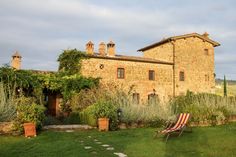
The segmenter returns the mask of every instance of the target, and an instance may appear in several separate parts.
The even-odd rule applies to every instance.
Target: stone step
[[[71,125],[49,125],[43,126],[43,130],[85,130],[94,129],[97,127],[93,127],[88,125],[80,125],[75,124]]]

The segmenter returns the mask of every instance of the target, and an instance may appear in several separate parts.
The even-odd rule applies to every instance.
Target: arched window
[[[159,100],[159,99],[157,94],[153,93],[152,93],[148,95],[148,104],[154,104],[160,101]]]
[[[135,104],[139,104],[140,97],[139,93],[133,93],[133,103]]]

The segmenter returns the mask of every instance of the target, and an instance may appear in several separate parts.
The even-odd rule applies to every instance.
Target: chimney
[[[21,58],[22,58],[18,51],[16,51],[12,56],[11,67],[12,67],[18,70],[21,69]]]
[[[89,55],[93,55],[94,53],[94,45],[90,40],[86,45],[86,53]]]
[[[209,34],[206,32],[202,35],[206,38],[209,38]]]
[[[111,40],[107,45],[107,55],[110,56],[115,56],[115,45]]]
[[[106,55],[106,46],[104,42],[101,42],[99,45],[99,55],[104,56]]]

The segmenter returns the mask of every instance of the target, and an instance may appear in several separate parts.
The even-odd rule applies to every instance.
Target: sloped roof
[[[172,62],[168,62],[155,59],[149,58],[140,57],[134,56],[116,55],[112,57],[110,56],[101,56],[100,54],[96,53],[95,54],[88,56],[91,58],[98,58],[102,59],[115,60],[132,61],[141,62],[152,63],[165,64],[169,65],[173,65],[173,63]]]
[[[214,47],[219,46],[221,45],[217,42],[213,40],[212,40],[205,35],[208,33],[203,33],[205,34],[201,35],[197,33],[190,33],[192,34],[187,34],[183,35],[170,37],[162,40],[156,43],[149,45],[138,50],[136,51],[144,51],[157,46],[164,44],[164,43],[180,39],[184,38],[193,37],[197,37],[212,44]]]

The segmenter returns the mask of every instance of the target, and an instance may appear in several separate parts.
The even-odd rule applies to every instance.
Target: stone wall
[[[0,122],[0,134],[5,134],[12,133],[13,125],[13,123],[11,122]]]
[[[144,57],[147,58],[157,59],[158,60],[165,61],[173,63],[173,45],[170,43],[165,43],[163,44],[155,47],[144,51],[143,54]]]
[[[173,50],[175,50],[175,79],[175,95],[181,95],[185,94],[187,90],[195,92],[203,92],[214,93],[215,82],[214,73],[214,48],[212,44],[201,39],[197,37],[187,37],[189,38],[184,38],[176,40],[173,43],[169,42],[163,44],[150,49],[144,51],[144,57],[160,60],[172,62],[173,60]],[[185,81],[179,81],[179,71],[183,71],[185,75]],[[205,49],[209,50],[206,55]]]
[[[150,63],[134,61],[113,60],[107,59],[95,58],[91,58],[82,61],[82,66],[81,71],[82,75],[87,76],[98,77],[102,78],[101,81],[102,84],[111,84],[118,85],[127,91],[133,86],[133,92],[140,93],[140,102],[148,100],[148,94],[153,93],[153,89],[155,89],[155,93],[158,94],[159,98],[163,101],[167,101],[173,94],[173,83],[172,79],[173,79],[172,65],[159,64],[155,63]],[[125,79],[117,79],[117,68],[125,68]],[[155,70],[155,81],[149,80],[149,70]]]
[[[188,90],[190,90],[194,92],[203,92],[214,93],[215,82],[214,73],[214,49],[213,45],[207,42],[206,42],[199,38],[195,37],[191,37],[189,38],[176,40],[175,45],[175,64],[176,94],[178,95],[184,93]],[[185,75],[185,81],[179,81],[179,73],[180,71],[184,71]],[[207,51],[209,52],[205,52],[205,49],[209,50]]]

